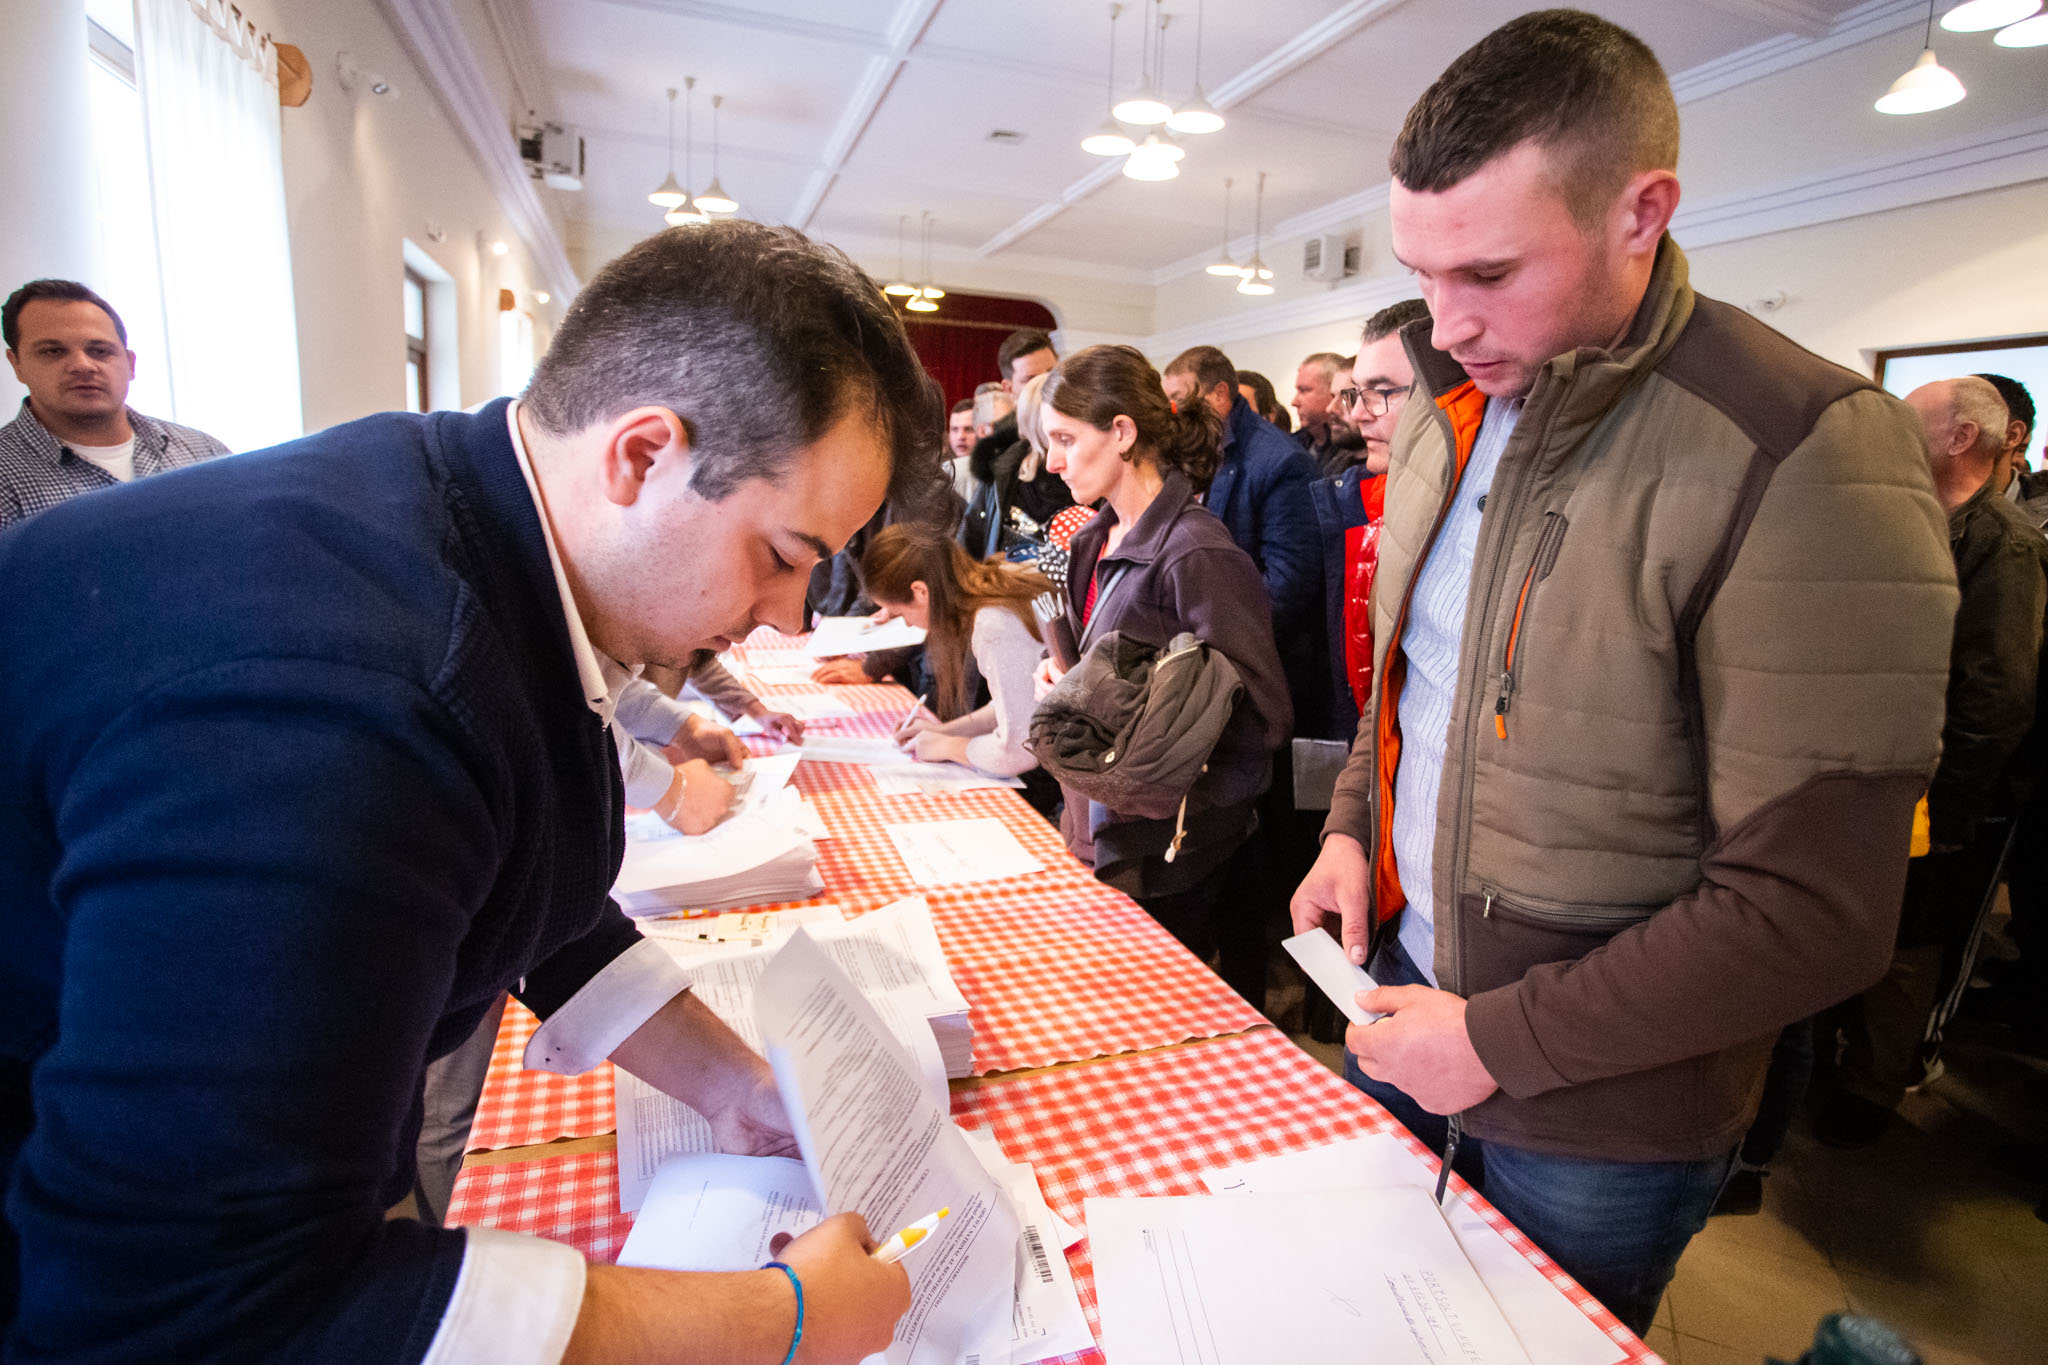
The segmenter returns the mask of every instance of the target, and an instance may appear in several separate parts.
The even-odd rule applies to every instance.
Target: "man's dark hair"
[[[942,426],[943,397],[920,363],[902,325],[873,281],[836,248],[813,242],[795,229],[731,220],[698,227],[671,229],[649,238],[610,263],[576,296],[524,394],[528,411],[545,432],[564,437],[646,405],[669,408],[683,420],[692,446],[693,490],[719,500],[748,478],[777,478],[796,451],[818,440],[849,411],[867,416],[891,453],[890,499],[916,499],[942,477],[930,432]]]
[[[1163,371],[1164,375],[1190,374],[1194,377],[1198,393],[1205,394],[1219,384],[1230,387],[1234,394],[1237,381],[1237,368],[1219,348],[1204,345],[1189,348],[1170,361]]]
[[[1997,390],[2007,406],[2010,420],[2016,419],[2024,422],[2030,434],[2035,430],[2036,409],[2030,394],[2024,385],[2007,376],[1990,373],[1980,373],[1975,376],[1988,382]]]
[[[128,340],[124,325],[118,314],[106,300],[85,285],[73,281],[54,279],[37,279],[17,288],[0,307],[0,336],[9,350],[17,350],[19,343],[19,315],[27,303],[38,300],[91,303],[107,314],[123,347],[127,346]]]
[[[975,406],[975,398],[969,397],[957,401],[952,405],[948,417],[958,415],[964,412],[972,412]]]
[[[1253,396],[1249,401],[1255,412],[1284,431],[1292,431],[1292,420],[1285,406],[1281,404],[1270,380],[1260,372],[1239,369],[1236,375],[1236,381],[1240,388],[1251,388]]]
[[[1412,192],[1441,192],[1457,185],[1493,159],[1532,139],[1545,149],[1566,205],[1583,226],[1596,220],[1629,177],[1647,169],[1676,169],[1680,124],[1669,82],[1654,53],[1636,36],[1609,21],[1581,11],[1562,9],[1528,13],[1506,23],[1455,59],[1409,111],[1388,162],[1394,178]]]
[[[1401,300],[1384,308],[1369,317],[1363,325],[1361,343],[1369,345],[1403,329],[1410,324],[1431,316],[1428,306],[1421,298]]]
[[[1025,328],[1011,332],[1000,345],[997,355],[1000,377],[1006,380],[1012,378],[1012,364],[1018,358],[1043,350],[1054,351],[1053,342],[1047,333],[1039,329]]]

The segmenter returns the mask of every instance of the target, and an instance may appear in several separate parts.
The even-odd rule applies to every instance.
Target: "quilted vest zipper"
[[[1494,710],[1496,736],[1504,742],[1507,738],[1506,720],[1515,684],[1515,668],[1518,642],[1535,585],[1546,577],[1559,549],[1567,523],[1562,513],[1547,510],[1544,527],[1519,593],[1504,652],[1497,699]]]

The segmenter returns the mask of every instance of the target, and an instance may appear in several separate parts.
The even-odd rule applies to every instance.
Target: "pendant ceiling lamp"
[[[1154,130],[1135,148],[1126,161],[1122,173],[1130,179],[1152,182],[1169,180],[1179,176],[1179,162],[1185,157],[1185,150],[1177,145],[1164,139]]]
[[[1117,103],[1112,110],[1114,118],[1128,124],[1150,127],[1165,123],[1175,110],[1158,95],[1151,62],[1152,25],[1150,15],[1155,0],[1146,0],[1146,21],[1141,30],[1142,37],[1140,70],[1141,88],[1137,93]]]
[[[917,296],[920,291],[918,286],[908,282],[905,274],[904,261],[905,246],[904,241],[907,224],[907,214],[899,215],[898,248],[898,269],[893,279],[884,288],[884,292],[888,295],[907,298]]]
[[[1935,0],[1930,0],[1928,20],[1923,49],[1913,66],[1893,82],[1887,92],[1874,103],[1877,111],[1890,115],[1909,115],[1937,110],[1957,103],[1965,97],[1965,88],[1954,74],[1940,65],[1931,44]]]
[[[649,202],[668,210],[682,204],[688,200],[688,193],[676,179],[674,172],[674,105],[678,91],[672,87],[667,90],[668,110],[668,172],[663,182],[648,195]]]
[[[915,296],[910,298],[904,306],[910,311],[928,313],[938,311],[937,299],[944,297],[944,291],[930,284],[930,243],[932,218],[928,211],[921,215],[922,253],[920,285]]]
[[[1251,262],[1244,270],[1236,291],[1242,294],[1256,296],[1271,295],[1275,290],[1270,281],[1273,273],[1265,267],[1261,255],[1263,216],[1263,189],[1267,173],[1261,171],[1258,177],[1256,193],[1254,250]]]
[[[1135,143],[1117,122],[1113,111],[1114,105],[1115,44],[1116,22],[1123,6],[1114,3],[1108,6],[1110,29],[1108,76],[1106,87],[1106,115],[1101,126],[1082,140],[1082,149],[1094,155],[1108,157],[1127,155],[1134,149]]]
[[[738,203],[728,195],[722,186],[718,172],[719,152],[719,111],[724,96],[715,94],[712,97],[713,121],[713,175],[709,186],[695,198],[698,207],[708,213],[717,214],[734,214],[739,208]]]
[[[1237,278],[1241,276],[1241,269],[1232,257],[1230,251],[1229,209],[1233,180],[1227,176],[1224,180],[1225,189],[1222,246],[1217,260],[1205,268],[1211,276]]]
[[[700,226],[709,222],[709,214],[686,193],[682,201],[672,206],[664,216],[664,221],[671,226]],[[695,77],[685,77],[685,181],[694,180],[692,128],[693,94]]]
[[[2003,28],[2029,18],[2042,10],[2042,0],[1966,0],[1943,14],[1939,23],[1943,29],[1953,32],[1977,32]]]
[[[1205,23],[1205,0],[1198,0],[1197,17],[1197,42],[1194,72],[1194,86],[1191,98],[1168,117],[1167,126],[1173,131],[1184,134],[1199,135],[1220,131],[1225,125],[1225,119],[1211,104],[1201,85],[1202,48]]]
[[[2008,48],[2026,48],[2048,45],[2048,13],[2019,21],[1998,31],[1993,40],[1996,45]]]

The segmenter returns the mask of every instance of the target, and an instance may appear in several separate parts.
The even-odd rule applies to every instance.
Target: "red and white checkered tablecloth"
[[[584,1137],[611,1132],[615,1127],[612,1063],[607,1062],[579,1077],[524,1069],[520,1058],[537,1025],[536,1017],[516,1000],[507,1004],[466,1148],[472,1151],[531,1145],[565,1137]]]
[[[1383,1110],[1269,1028],[1251,1033],[965,1088],[953,1096],[953,1115],[963,1127],[989,1129],[1011,1159],[1032,1164],[1049,1205],[1070,1222],[1082,1227],[1085,1198],[1202,1194],[1202,1172],[1382,1132],[1395,1134],[1433,1172],[1436,1159]],[[451,1206],[450,1223],[480,1223],[566,1242],[598,1261],[615,1258],[631,1220],[617,1213],[615,1154],[604,1154],[469,1167],[461,1174]],[[1653,1365],[1657,1356],[1456,1176],[1451,1186],[1639,1365]],[[1068,1253],[1078,1294],[1091,1327],[1101,1336],[1090,1250],[1085,1240]],[[1100,1363],[1099,1351],[1065,1359]]]
[[[465,1166],[455,1185],[446,1220],[449,1226],[481,1225],[544,1238],[574,1247],[591,1260],[608,1264],[616,1260],[632,1224],[632,1217],[618,1211],[615,1151],[605,1151],[562,1157]]]

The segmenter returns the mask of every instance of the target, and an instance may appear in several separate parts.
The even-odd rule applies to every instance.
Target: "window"
[[[98,271],[87,283],[111,302],[128,330],[129,348],[137,354],[136,373],[130,389],[129,404],[139,411],[175,418],[147,147],[143,109],[136,76],[135,27],[132,0],[88,0],[88,90],[97,199]]]
[[[406,406],[409,411],[426,412],[432,409],[432,394],[429,365],[427,286],[425,279],[413,269],[407,268],[404,275],[404,322],[406,337]]]

